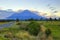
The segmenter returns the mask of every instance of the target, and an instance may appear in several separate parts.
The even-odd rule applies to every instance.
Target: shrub
[[[40,25],[37,23],[33,21],[31,22],[27,25],[26,30],[32,35],[37,36],[38,32],[39,34],[40,29]]]

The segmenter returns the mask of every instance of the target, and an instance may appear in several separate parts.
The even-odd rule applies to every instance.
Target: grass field
[[[11,27],[8,28],[4,28],[2,30],[0,30],[0,40],[14,40],[14,39],[12,39],[12,36],[16,36],[16,38],[17,40],[20,40],[20,37],[23,37],[24,39],[23,40],[27,39],[25,37],[28,37],[29,38],[29,37],[32,37],[32,38],[36,36],[32,36],[28,34],[29,33],[20,29],[20,25],[21,27],[24,27],[30,23],[30,21],[21,21],[19,22],[20,24],[19,25],[16,25],[18,22],[15,22],[14,25],[11,26]],[[40,24],[42,23],[46,28],[50,28],[52,32],[52,36],[53,36],[54,40],[60,40],[60,21],[34,21]],[[11,36],[10,38],[5,38],[4,35],[6,35],[7,34]],[[0,24],[5,24],[5,23],[0,23]],[[30,39],[30,40],[35,40],[35,39]],[[28,35],[26,36],[26,35]],[[6,22],[7,23],[7,22]],[[17,36],[16,35],[17,35]],[[15,38],[15,37],[14,37]],[[22,39],[21,40],[22,40]]]

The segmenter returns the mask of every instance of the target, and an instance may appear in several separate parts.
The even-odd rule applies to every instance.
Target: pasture
[[[0,27],[2,27],[4,28],[0,28],[0,40],[16,40],[14,39],[21,40],[19,39],[23,40],[35,40],[36,36],[33,36],[29,34],[29,33],[22,29],[23,27],[25,27],[32,21],[21,21],[17,22],[16,21],[12,22],[1,23],[3,24],[0,23]],[[54,40],[60,40],[60,21],[34,21],[40,24],[41,26],[43,23],[44,27],[49,28],[50,28],[52,32],[52,36]],[[10,38],[6,38],[3,36],[7,34],[11,36]],[[14,37],[12,39],[12,36],[16,36]],[[17,25],[17,23],[18,23],[18,24]],[[1,25],[2,25],[3,26],[1,26]],[[34,26],[35,26],[35,25],[34,24]],[[30,39],[29,38],[30,36]],[[22,39],[22,38],[23,38],[24,39]],[[26,39],[27,38],[29,39]],[[22,28],[21,28],[21,27],[22,27]]]

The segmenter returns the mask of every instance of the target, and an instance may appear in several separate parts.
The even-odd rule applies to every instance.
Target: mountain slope
[[[35,13],[28,10],[25,10],[19,13],[16,13],[12,15],[9,17],[7,18],[10,19],[21,19],[19,20],[31,19],[31,18],[36,19],[38,20],[42,18],[43,19],[45,19],[45,17],[40,16]]]

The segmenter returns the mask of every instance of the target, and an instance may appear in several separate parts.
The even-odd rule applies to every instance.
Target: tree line
[[[17,18],[18,19],[1,19],[0,22],[5,22],[16,21],[60,21],[60,17],[58,20],[57,18],[51,19],[53,18],[45,19],[40,18],[42,19],[35,19],[31,18],[29,19],[21,20]]]

